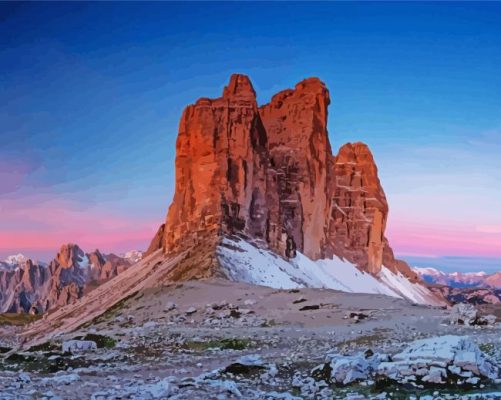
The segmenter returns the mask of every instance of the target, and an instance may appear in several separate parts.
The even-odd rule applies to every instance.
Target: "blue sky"
[[[0,8],[0,209],[0,256],[20,251],[48,259],[63,241],[75,241],[88,248],[99,247],[106,251],[122,251],[131,247],[144,247],[165,215],[172,194],[174,149],[178,121],[183,108],[200,97],[218,97],[232,72],[250,75],[261,103],[267,102],[273,94],[309,76],[319,76],[330,88],[329,131],[334,151],[347,141],[366,141],[374,153],[391,208],[387,231],[397,254],[432,258],[450,256],[501,258],[501,89],[501,4],[485,3],[102,3],[1,3]]]

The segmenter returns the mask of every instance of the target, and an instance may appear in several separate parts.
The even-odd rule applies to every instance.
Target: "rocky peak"
[[[258,108],[256,102],[256,94],[248,77],[241,75],[232,75],[220,98],[212,99],[202,98],[186,108],[181,119],[176,147],[176,185],[174,198],[169,210],[165,224],[161,226],[148,250],[147,255],[161,247],[167,254],[195,248],[199,251],[207,246],[207,254],[212,254],[212,248],[226,235],[238,234],[258,242],[285,258],[294,258],[298,250],[313,260],[336,256],[355,264],[361,269],[377,275],[384,265],[413,279],[418,279],[404,262],[396,261],[384,235],[388,211],[388,204],[377,173],[377,168],[369,148],[363,143],[349,143],[341,147],[336,157],[332,153],[327,130],[327,121],[330,96],[325,84],[319,78],[308,78],[272,97],[270,102]],[[210,256],[211,262],[188,266],[175,277],[205,276],[216,267]]]
[[[275,202],[271,208],[270,219],[271,231],[276,236],[270,235],[269,240],[272,247],[288,257],[294,256],[296,248],[313,258],[321,257],[321,241],[324,234],[327,200],[327,177],[331,151],[327,130],[327,107],[330,102],[329,93],[324,84],[317,78],[309,78],[297,84],[294,90],[288,89],[273,96],[270,103],[260,107],[260,116],[266,131],[270,164],[269,174],[277,186],[271,190],[276,190]]]
[[[106,259],[104,255],[97,249],[92,252],[87,254],[88,260],[89,258],[89,263],[94,266],[100,268],[106,263]]]
[[[379,272],[383,263],[383,252],[385,244],[384,233],[388,211],[386,198],[378,177],[377,170],[373,157],[368,147],[362,143],[348,143],[340,148],[338,155],[334,157],[331,169],[329,189],[330,193],[330,214],[326,247],[326,256],[339,255],[375,274]]]
[[[249,78],[246,75],[236,74],[231,75],[229,84],[224,89],[223,94],[223,98],[226,99],[244,100],[252,102],[256,100],[256,94],[251,82]]]
[[[266,211],[262,209],[265,203],[266,169],[267,161],[266,135],[260,119],[255,98],[255,93],[248,78],[241,75],[233,75],[229,85],[224,89],[223,97],[215,99],[199,99],[195,104],[186,108],[181,119],[176,147],[176,186],[175,195],[167,216],[165,232],[161,241],[162,245],[168,252],[175,251],[195,245],[204,237],[222,229],[228,232],[247,230],[253,235],[264,237]]]
[[[112,254],[106,256],[97,250],[87,254],[76,244],[69,243],[62,245],[55,258],[47,265],[28,259],[16,268],[0,269],[0,312],[34,312],[38,313],[69,304],[79,298],[85,293],[98,285],[122,272],[131,265],[127,260]]]
[[[15,265],[22,264],[28,260],[28,258],[24,255],[20,253],[17,254],[8,256],[5,260],[5,264],[6,263],[10,265]]]
[[[67,244],[63,244],[60,249],[56,257],[57,262],[63,267],[66,268],[74,266],[80,262],[85,254],[81,248],[77,245],[72,243]]]

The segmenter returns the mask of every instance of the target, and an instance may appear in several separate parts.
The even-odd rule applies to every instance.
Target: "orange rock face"
[[[271,211],[270,220],[272,233],[276,231],[278,241],[269,243],[282,254],[292,256],[296,248],[311,258],[316,259],[322,255],[322,245],[327,214],[327,179],[331,154],[331,150],[327,132],[327,107],[330,102],[329,94],[324,84],[318,78],[309,78],[297,84],[294,90],[286,90],[274,95],[270,103],[260,108],[260,113],[268,138],[269,174],[276,185],[271,189],[276,191],[278,203],[270,204]]]
[[[163,247],[169,252],[196,245],[201,236],[223,230],[227,232],[240,231],[257,238],[264,238],[266,230],[267,210],[266,188],[267,184],[266,168],[268,164],[266,134],[260,119],[254,90],[248,78],[241,75],[234,75],[225,90],[222,97],[214,100],[203,98],[186,108],[181,119],[176,148],[176,186],[175,195],[166,219]]]
[[[329,175],[329,205],[330,209],[327,227],[325,254],[328,258],[334,255],[341,256],[375,274],[379,272],[383,261],[383,252],[385,244],[384,233],[388,211],[388,207],[384,192],[379,181],[376,166],[371,153],[367,146],[362,143],[348,144],[341,147],[337,156],[333,158]]]
[[[258,107],[255,92],[247,76],[233,75],[221,98],[213,99],[202,98],[185,109],[180,122],[176,150],[176,183],[174,199],[169,209],[165,225],[161,226],[148,251],[150,253],[161,247],[168,254],[206,244],[209,237],[215,242],[225,234],[240,234],[270,248],[282,256],[290,258],[300,251],[312,259],[336,256],[346,259],[373,274],[377,274],[383,264],[394,271],[398,270],[411,277],[412,273],[404,262],[396,261],[384,235],[388,211],[388,206],[371,152],[366,145],[359,143],[343,145],[336,157],[332,153],[327,131],[328,106],[330,102],[329,91],[318,78],[309,78],[297,84],[294,88],[277,93],[268,104]]]

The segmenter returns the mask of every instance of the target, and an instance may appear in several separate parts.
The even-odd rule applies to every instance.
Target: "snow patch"
[[[346,292],[382,294],[399,298],[404,297],[368,273],[361,272],[355,265],[337,258],[314,261],[299,252],[294,259],[286,260],[268,250],[259,248],[244,240],[234,240],[225,238],[217,250],[217,254],[221,267],[229,279],[240,282],[244,282],[277,288],[286,289],[306,287],[335,289]]]
[[[136,250],[132,250],[127,252],[120,256],[128,260],[132,263],[136,263],[140,261],[143,258],[144,252]]]
[[[380,280],[402,296],[418,304],[430,304],[438,303],[438,301],[432,301],[433,297],[428,289],[420,284],[409,281],[405,276],[400,273],[394,273],[384,266],[383,266],[379,274]]]
[[[239,282],[244,282],[277,288],[286,289],[306,287],[319,288],[325,288],[355,293],[382,294],[398,298],[405,298],[415,303],[438,305],[438,302],[427,288],[418,283],[413,283],[400,273],[394,273],[387,268],[383,266],[378,278],[360,270],[354,265],[337,257],[313,261],[299,251],[294,259],[287,260],[268,250],[241,239],[234,239],[224,238],[217,250],[217,255],[223,270],[229,279]]]
[[[13,266],[16,265],[25,263],[28,259],[29,258],[23,255],[24,254],[18,253],[20,254],[12,255],[8,256],[5,260],[6,263]]]
[[[78,261],[78,265],[80,269],[85,270],[89,267],[90,263],[90,261],[87,255],[88,254],[84,254],[84,255],[80,257],[81,259],[82,260]]]

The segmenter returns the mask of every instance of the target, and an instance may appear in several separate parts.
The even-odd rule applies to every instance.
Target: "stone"
[[[197,309],[194,307],[192,306],[188,308],[185,312],[186,315],[191,315],[197,312]]]
[[[259,355],[247,355],[239,358],[239,359],[222,370],[223,373],[231,373],[235,375],[243,374],[247,374],[262,371],[268,368]]]
[[[391,361],[381,362],[376,369],[377,375],[399,382],[406,382],[408,377],[415,377],[418,382],[425,384],[442,384],[455,382],[458,377],[478,378],[477,383],[483,380],[494,380],[498,379],[500,371],[495,361],[485,354],[467,337],[448,335],[418,340],[412,343],[401,352],[393,356]]]
[[[497,318],[495,315],[484,315],[486,316],[481,316],[477,318],[476,324],[479,325],[493,326],[496,324]]]
[[[326,355],[326,363],[316,367],[312,371],[312,375],[320,379],[324,379],[330,382],[343,385],[347,385],[356,382],[367,381],[379,364],[384,361],[388,361],[388,356],[382,354],[370,352],[365,354],[364,353],[348,356],[335,353]]]
[[[451,310],[450,319],[450,324],[473,325],[477,322],[478,314],[477,309],[473,305],[465,303],[460,303],[454,305]]]
[[[96,350],[97,346],[96,342],[88,340],[69,340],[62,343],[62,351],[65,352],[75,353]]]

